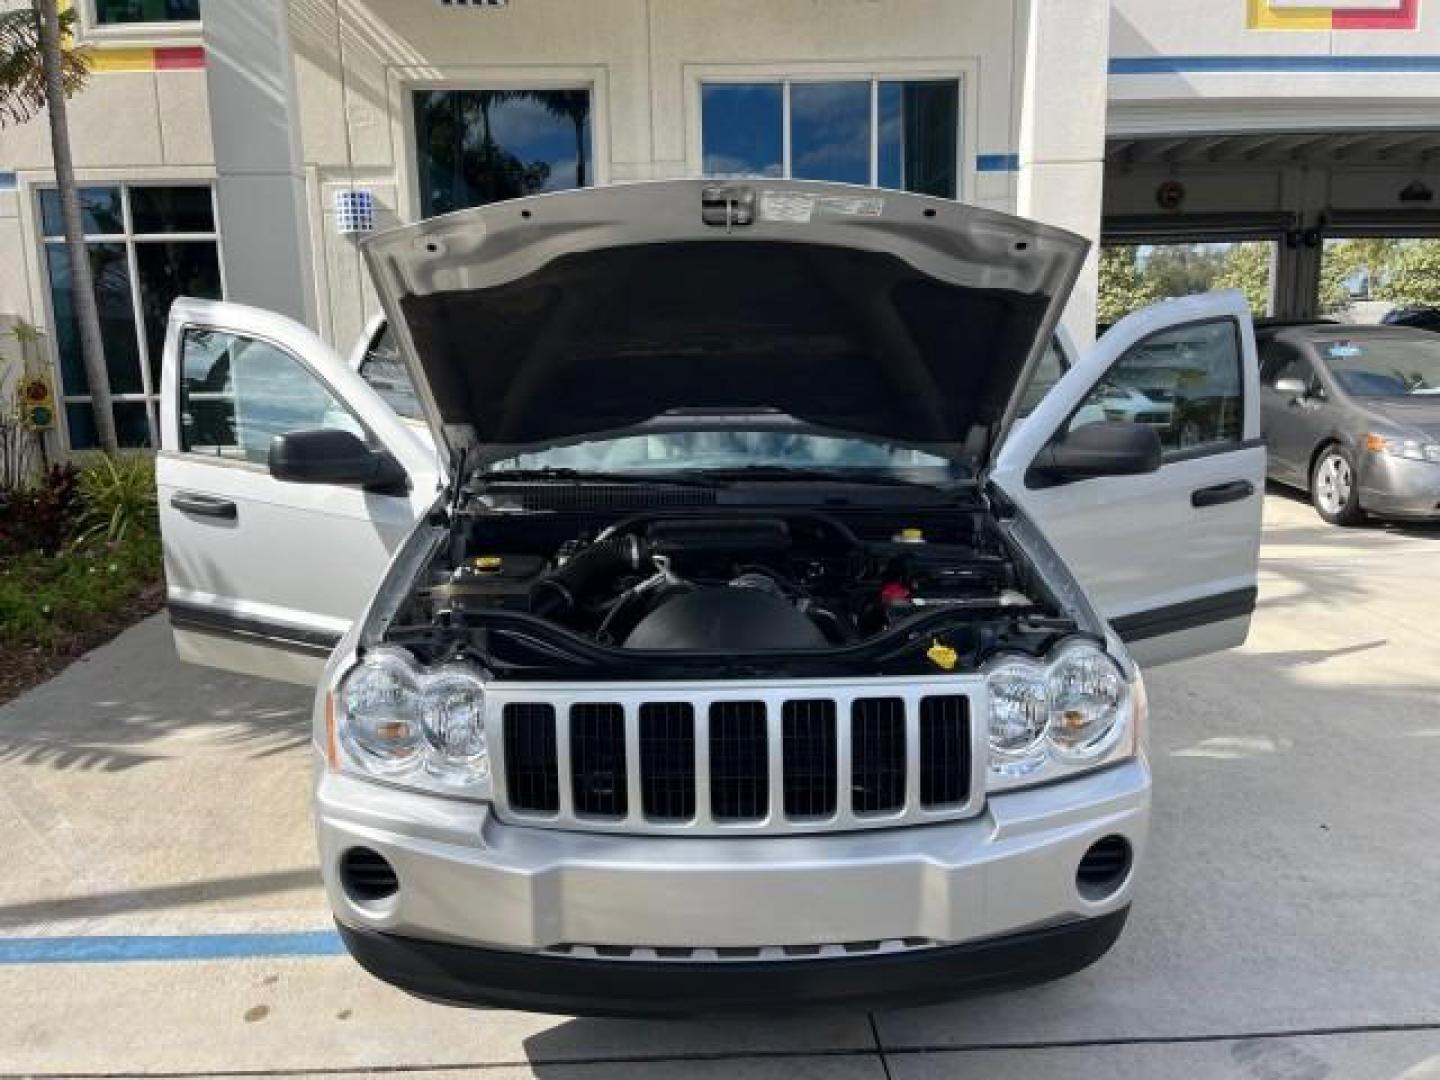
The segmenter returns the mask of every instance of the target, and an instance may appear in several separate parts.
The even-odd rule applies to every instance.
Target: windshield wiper
[[[708,480],[704,475],[688,474],[632,472],[634,473],[584,470],[562,467],[541,467],[543,468],[493,470],[481,474],[476,479],[482,483],[541,481],[560,481],[580,483],[653,484],[706,488],[722,486]]]

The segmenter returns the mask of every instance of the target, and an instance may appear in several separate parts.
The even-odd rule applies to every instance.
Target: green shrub
[[[37,483],[10,489],[0,489],[0,555],[16,555],[35,550],[48,554],[56,552],[72,535],[79,509],[78,485],[79,472],[72,464],[51,466]]]
[[[79,541],[84,542],[99,540],[115,543],[136,532],[154,533],[157,525],[155,477],[153,460],[149,456],[137,455],[112,456],[105,455],[91,458],[82,468],[78,488],[81,507]]]
[[[92,634],[99,628],[133,620],[137,597],[152,592],[162,576],[160,541],[157,533],[138,530],[124,543],[71,547],[53,556],[36,551],[0,560],[0,646],[20,645],[45,649],[61,647],[78,636]]]

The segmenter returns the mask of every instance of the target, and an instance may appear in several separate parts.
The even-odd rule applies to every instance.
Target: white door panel
[[[162,384],[162,450],[157,459],[157,481],[170,608],[178,650],[184,659],[279,678],[308,680],[372,595],[396,548],[436,497],[438,474],[432,449],[313,333],[281,316],[236,305],[182,300],[172,309]],[[283,482],[272,477],[263,461],[271,435],[310,427],[330,427],[353,431],[398,460],[410,480],[407,495],[387,495],[348,486]]]
[[[1037,522],[1097,606],[1142,662],[1159,663],[1242,644],[1254,602],[1266,451],[1259,440],[1258,376],[1248,310],[1238,292],[1168,301],[1122,320],[1056,385],[1002,449],[992,478]],[[1058,431],[1101,415],[1153,424],[1167,449],[1161,470],[1147,475],[1098,478],[1046,486],[1026,481],[1030,465]],[[1238,371],[1219,366],[1226,349],[1239,352]]]

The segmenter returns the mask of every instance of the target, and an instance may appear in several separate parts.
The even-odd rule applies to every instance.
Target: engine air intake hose
[[[533,614],[545,618],[553,618],[574,610],[586,596],[621,575],[638,570],[647,563],[648,547],[632,535],[622,534],[598,540],[578,553],[562,566],[536,584],[530,592],[530,607]]]

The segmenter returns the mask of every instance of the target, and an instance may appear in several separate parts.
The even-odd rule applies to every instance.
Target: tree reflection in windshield
[[[945,458],[911,449],[858,439],[783,432],[720,430],[712,431],[655,433],[592,441],[520,455],[495,464],[495,470],[561,468],[582,471],[655,471],[731,469],[750,467],[849,468],[864,470],[933,469],[949,475],[952,467]]]

